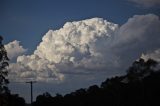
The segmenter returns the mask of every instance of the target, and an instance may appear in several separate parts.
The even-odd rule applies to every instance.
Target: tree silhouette
[[[154,70],[153,69],[158,63],[155,61],[151,59],[148,59],[145,63],[144,59],[142,59],[140,58],[139,60],[134,62],[132,65],[127,71],[128,80],[132,82],[141,80],[142,78],[146,76],[151,74]]]
[[[6,85],[9,83],[8,79],[6,78],[8,74],[8,72],[6,68],[8,66],[9,66],[8,62],[9,60],[7,56],[7,53],[5,49],[3,44],[2,43],[3,38],[0,36],[0,94],[2,94],[8,92],[8,89]]]
[[[6,97],[7,99],[6,94],[10,93],[9,92],[9,90],[7,86],[7,85],[9,82],[7,78],[6,78],[8,74],[7,67],[10,65],[8,64],[9,58],[7,57],[7,53],[5,49],[3,44],[2,43],[3,38],[4,37],[0,36],[0,106],[3,106],[3,104],[6,104],[6,99],[7,101]]]
[[[160,98],[160,70],[157,70],[153,67],[155,67],[157,63],[153,60],[149,59],[150,60],[144,61],[143,59],[139,59],[139,61],[135,61],[132,65],[127,71],[127,74],[122,76],[117,76],[110,78],[109,77],[106,81],[102,82],[101,87],[100,87],[96,85],[91,86],[87,89],[82,88],[70,93],[63,96],[59,94],[58,94],[54,97],[47,93],[38,96],[34,104],[34,106],[156,106],[154,105],[159,106],[160,104],[159,98]]]

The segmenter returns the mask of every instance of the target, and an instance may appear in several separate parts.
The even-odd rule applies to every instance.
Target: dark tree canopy
[[[7,67],[9,66],[9,62],[8,64],[9,59],[7,55],[7,51],[5,49],[4,45],[2,44],[3,38],[4,37],[0,36],[0,106],[25,106],[25,102],[24,98],[18,96],[20,95],[16,94],[11,94],[7,86],[9,84],[8,75]]]
[[[2,43],[3,38],[4,37],[0,36],[0,106],[9,106],[7,105],[8,103],[8,96],[10,92],[7,86],[7,85],[9,82],[7,78],[8,74],[7,67],[9,66],[8,62],[9,60],[7,56],[7,53],[5,49],[3,44]]]
[[[154,67],[158,64],[157,62],[151,59],[148,59],[146,62],[145,60],[140,58],[140,59],[134,62],[131,67],[129,67],[128,71],[127,69],[127,74],[129,81],[133,82],[136,81],[140,80],[147,75],[149,75],[154,71]]]
[[[3,44],[2,43],[3,38],[4,37],[0,36],[0,94],[1,94],[9,92],[8,87],[7,89],[7,85],[9,82],[7,78],[8,74],[8,72],[6,68],[10,65],[8,64],[9,58],[7,57],[7,53],[5,49]]]
[[[160,98],[160,70],[155,70],[154,66],[155,67],[157,63],[153,60],[149,59],[148,61],[144,61],[143,59],[138,60],[140,61],[135,61],[132,65],[127,71],[127,74],[123,76],[116,76],[112,78],[108,78],[106,81],[102,82],[101,87],[100,87],[96,85],[91,86],[87,89],[83,89],[83,88],[80,89],[70,93],[63,96],[59,94],[53,97],[50,94],[46,93],[37,97],[35,102],[34,102],[33,106],[159,106],[160,104],[159,98]]]

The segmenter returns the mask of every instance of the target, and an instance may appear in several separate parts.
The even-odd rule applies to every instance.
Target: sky
[[[30,102],[29,85],[22,82],[30,80],[36,80],[37,82],[34,86],[34,101],[38,94],[41,94],[47,91],[54,95],[57,93],[65,94],[82,87],[87,87],[94,84],[99,84],[107,78],[117,75],[125,74],[125,71],[130,64],[141,56],[145,59],[152,58],[160,62],[160,35],[159,37],[160,29],[160,1],[158,0],[0,0],[0,33],[4,38],[3,44],[4,43],[10,59],[9,77],[11,80],[9,87],[13,93],[17,93],[24,97],[28,103]]]

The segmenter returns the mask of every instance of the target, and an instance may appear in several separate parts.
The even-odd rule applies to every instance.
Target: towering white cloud
[[[5,45],[5,49],[7,50],[8,57],[11,59],[15,58],[20,55],[21,55],[27,51],[27,50],[22,47],[24,46],[21,46],[19,41],[15,40],[15,41],[9,43]]]
[[[103,39],[106,39],[107,40],[113,33],[116,30],[117,26],[116,24],[113,24],[106,21],[100,18],[94,18],[92,19],[75,22],[67,22],[60,30],[54,31],[51,30],[44,36],[42,40],[43,40],[37,48],[37,49],[34,54],[38,55],[39,57],[44,58],[52,62],[59,63],[63,61],[74,61],[81,60],[84,58],[82,57],[93,56],[98,55],[98,49],[102,50],[102,48],[101,46],[106,46],[105,41],[104,43]],[[102,41],[100,48],[96,48],[100,41]],[[97,45],[94,44],[97,43]]]
[[[92,69],[96,70],[101,68],[105,68],[108,63],[108,66],[114,62],[112,61],[108,61],[108,60],[112,59],[111,55],[107,56],[106,52],[108,51],[107,47],[109,47],[111,40],[110,38],[118,27],[118,25],[111,23],[106,21],[101,18],[92,18],[94,19],[89,19],[76,22],[68,22],[60,29],[55,31],[51,30],[46,33],[42,39],[42,41],[39,45],[35,51],[33,55],[27,56],[24,55],[17,58],[17,63],[10,66],[15,68],[11,68],[13,73],[9,75],[18,75],[18,77],[32,77],[36,80],[46,80],[50,79],[55,80],[60,80],[60,81],[64,79],[64,73],[86,73],[88,68],[88,70]],[[16,68],[18,68],[19,72],[18,72]],[[19,74],[12,74],[14,73],[18,73]],[[107,62],[105,59],[107,58]]]
[[[76,74],[79,75],[89,74],[92,75],[92,80],[95,80],[100,77],[106,75],[115,75],[115,73],[122,73],[122,68],[126,68],[135,60],[140,57],[142,53],[148,53],[149,51],[153,51],[159,49],[160,41],[159,31],[160,25],[160,21],[158,16],[151,14],[146,15],[136,15],[128,20],[125,24],[119,27],[117,25],[102,19],[103,18],[95,18],[74,22],[67,22],[61,29],[57,30],[49,30],[46,34],[42,39],[42,41],[32,55],[27,55],[29,56],[24,55],[17,57],[17,63],[10,64],[10,78],[30,78],[35,80],[44,81],[62,81],[68,76]]]
[[[142,6],[148,7],[157,6],[155,5],[160,6],[160,0],[128,0]]]

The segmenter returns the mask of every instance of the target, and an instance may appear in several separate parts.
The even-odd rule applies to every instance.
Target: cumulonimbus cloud
[[[98,73],[101,71],[105,71],[107,77],[108,72],[113,74],[112,71],[118,69],[117,74],[122,72],[118,70],[123,67],[127,67],[135,60],[140,57],[142,53],[146,53],[149,51],[153,51],[159,48],[160,42],[159,36],[160,30],[159,31],[160,25],[160,21],[157,15],[149,14],[147,15],[136,15],[128,20],[125,24],[119,27],[118,25],[107,21],[101,18],[95,18],[74,22],[67,22],[61,29],[57,30],[49,30],[46,34],[42,39],[41,43],[39,44],[37,48],[32,55],[22,55],[17,58],[17,63],[12,63],[10,66],[10,78],[29,78],[40,81],[63,81],[66,74],[86,74],[94,72]]]
[[[78,73],[82,73],[82,69],[84,73],[88,70],[85,69],[93,69],[106,68],[105,64],[112,62],[113,61],[107,61],[103,58],[106,54],[106,50],[103,48],[106,48],[110,41],[110,38],[118,27],[118,25],[106,21],[101,18],[92,18],[94,19],[89,19],[76,22],[68,22],[60,29],[55,31],[51,30],[46,33],[42,39],[42,41],[34,52],[34,54],[28,56],[24,55],[17,58],[17,63],[13,64],[10,65],[11,72],[10,77],[15,78],[14,74],[15,76],[16,74],[16,78],[32,78],[36,80],[42,81],[43,80],[58,80],[60,81],[64,79],[64,73],[73,73],[71,72]],[[112,57],[107,56],[108,60]]]

